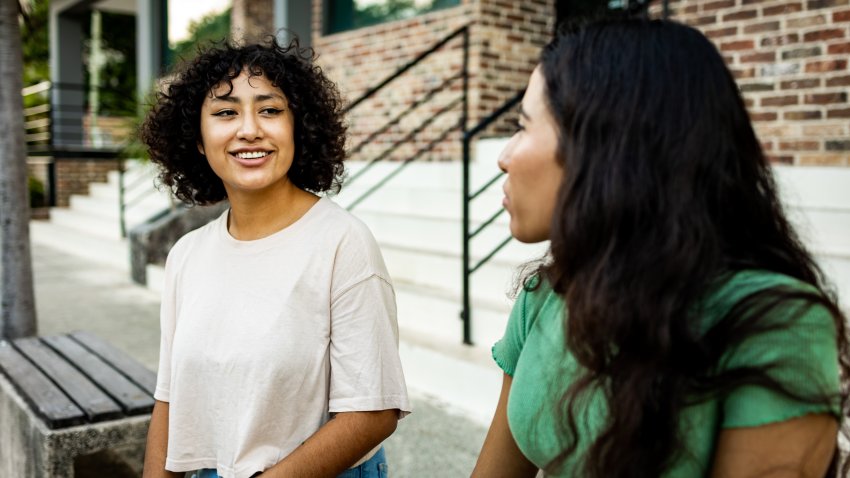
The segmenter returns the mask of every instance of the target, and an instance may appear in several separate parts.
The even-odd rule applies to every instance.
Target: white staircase
[[[461,300],[461,165],[457,163],[414,163],[351,211],[367,223],[378,241],[396,287],[402,356],[409,385],[458,407],[485,424],[492,415],[500,389],[501,373],[490,358],[489,348],[503,333],[512,302],[508,297],[518,265],[543,255],[547,244],[527,245],[512,241],[471,277],[473,347],[462,346]],[[846,309],[850,300],[850,168],[800,167],[775,167],[783,200],[800,232],[837,289]],[[51,223],[33,222],[33,239],[94,260],[104,260],[128,270],[127,242],[120,239],[118,220],[117,173],[104,185],[93,185],[89,197],[74,197],[68,210],[53,209]],[[497,173],[496,160],[505,140],[480,140],[471,174],[473,192]],[[342,206],[350,204],[399,163],[380,164],[346,187],[334,200]],[[508,217],[505,213],[472,242],[473,264],[509,235]],[[473,229],[501,207],[501,179],[472,203]],[[130,215],[130,226],[169,204],[165,193]],[[158,291],[162,282],[162,268],[149,265],[147,273],[149,287]],[[128,183],[147,176],[152,189],[153,171],[136,164],[131,169]],[[349,164],[351,175],[363,164]]]
[[[129,254],[126,239],[121,238],[119,188],[119,172],[109,172],[107,183],[94,183],[89,186],[89,195],[72,195],[69,208],[51,208],[50,221],[34,221],[30,223],[32,240],[47,245],[56,249],[125,270],[129,270]],[[153,215],[167,208],[170,203],[167,192],[157,191],[154,185],[155,172],[151,164],[127,160],[124,183],[128,188],[125,197],[132,199],[137,197],[142,198],[126,210],[126,223],[128,231]]]

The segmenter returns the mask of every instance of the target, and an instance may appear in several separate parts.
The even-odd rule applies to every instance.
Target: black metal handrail
[[[518,92],[511,98],[469,130],[465,131],[462,138],[463,146],[463,155],[462,206],[463,210],[462,237],[462,309],[460,316],[463,322],[463,343],[472,346],[471,329],[472,321],[471,310],[470,281],[471,275],[487,262],[511,241],[510,235],[505,239],[473,266],[470,266],[470,247],[472,239],[493,223],[505,211],[502,207],[470,233],[470,203],[499,180],[505,173],[499,172],[473,193],[470,194],[470,163],[471,157],[470,148],[472,139],[505,114],[513,109],[522,99],[524,90]]]

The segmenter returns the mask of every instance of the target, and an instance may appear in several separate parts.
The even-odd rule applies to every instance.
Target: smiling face
[[[207,159],[214,172],[222,181],[229,197],[241,194],[262,193],[294,187],[286,177],[294,159],[294,121],[286,96],[264,76],[250,76],[244,71],[232,81],[232,90],[226,82],[215,86],[203,102],[200,115],[200,127],[201,137],[197,148]]]
[[[539,242],[549,239],[552,219],[563,174],[563,167],[557,157],[558,141],[558,129],[545,97],[545,82],[539,66],[532,74],[521,105],[519,130],[515,133],[503,151],[498,162],[500,168],[508,174],[504,186],[505,197],[503,204],[511,216],[510,225],[511,234],[519,241],[528,243]]]

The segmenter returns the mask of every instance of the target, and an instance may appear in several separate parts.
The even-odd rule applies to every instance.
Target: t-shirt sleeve
[[[367,411],[399,409],[401,418],[411,411],[399,354],[395,297],[392,285],[380,275],[373,274],[340,292],[331,302],[330,372],[329,412]]]
[[[493,345],[492,350],[492,356],[499,367],[508,375],[513,376],[527,336],[526,310],[528,299],[529,291],[523,289],[515,302],[508,319],[505,332],[502,338]]]
[[[750,337],[726,355],[723,366],[727,369],[742,367],[769,367],[768,375],[796,394],[813,397],[824,396],[833,398],[829,403],[809,403],[788,397],[759,386],[747,385],[734,390],[723,402],[723,428],[749,427],[778,422],[813,413],[828,413],[841,418],[839,397],[840,383],[836,331],[832,316],[824,306],[793,302],[773,309],[770,320],[779,320],[777,328]]]
[[[176,246],[168,256],[166,262],[160,310],[160,343],[157,379],[154,397],[158,401],[169,402],[170,395],[172,345],[176,323],[176,279],[177,267],[175,263],[178,262]]]

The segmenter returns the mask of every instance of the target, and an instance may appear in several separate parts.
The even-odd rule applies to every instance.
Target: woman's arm
[[[836,444],[838,425],[835,418],[827,414],[805,415],[805,416],[781,422],[755,427],[725,429],[720,433],[712,467],[712,478],[747,478],[751,477],[768,478],[822,478],[830,463]]]
[[[180,478],[185,474],[172,472],[165,470],[168,436],[169,406],[167,402],[156,400],[153,409],[148,432],[144,461],[143,478]]]
[[[518,448],[509,428],[507,418],[507,404],[513,377],[504,373],[502,389],[495,414],[472,475],[473,478],[498,477],[502,478],[523,477],[534,477],[539,469],[527,459]]]
[[[350,467],[394,432],[398,422],[399,411],[395,409],[364,412],[344,412],[338,413],[295,450],[283,460],[261,474],[262,478],[310,478],[335,477]]]

